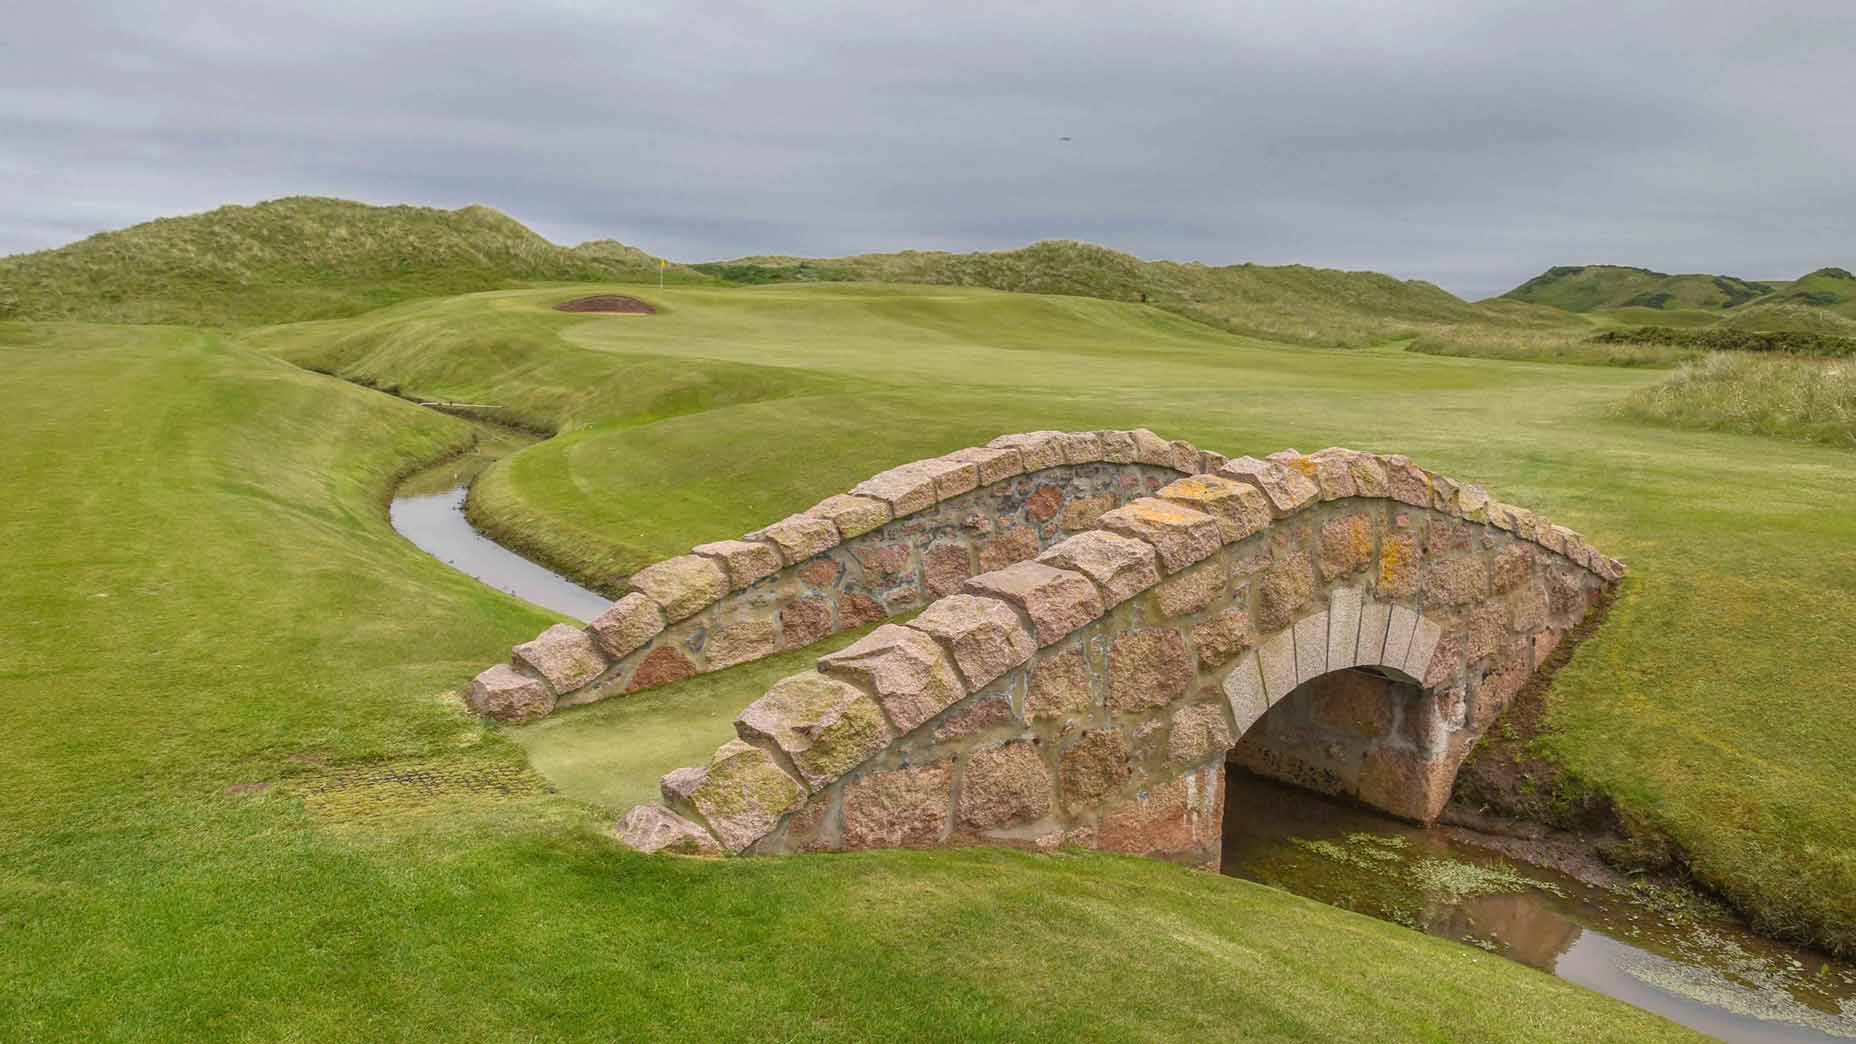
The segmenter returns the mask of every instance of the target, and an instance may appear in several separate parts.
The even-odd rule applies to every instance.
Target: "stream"
[[[391,524],[404,538],[437,559],[486,584],[567,617],[588,623],[612,604],[610,600],[511,551],[475,530],[464,513],[470,484],[492,462],[538,440],[532,436],[476,421],[478,440],[472,451],[410,475],[397,488],[389,509]]]
[[[1504,857],[1490,847],[1514,849],[1519,843],[1446,828],[1423,829],[1365,809],[1232,769],[1227,784],[1223,872],[1485,949],[1650,1011],[1726,1042],[1812,1042],[1856,1040],[1856,967],[1753,934],[1703,898],[1624,879],[1598,865],[1569,867],[1577,876]]]

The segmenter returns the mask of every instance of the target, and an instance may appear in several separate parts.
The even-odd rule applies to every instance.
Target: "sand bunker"
[[[645,302],[628,296],[616,295],[602,295],[583,298],[554,305],[555,310],[576,313],[618,315],[650,315],[655,313],[655,309]]]

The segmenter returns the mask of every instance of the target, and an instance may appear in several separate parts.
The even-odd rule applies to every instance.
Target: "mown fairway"
[[[404,543],[388,528],[383,505],[393,474],[464,444],[466,425],[242,349],[217,336],[174,329],[0,325],[0,403],[8,451],[1,458],[0,729],[0,1037],[8,1040],[959,1039],[1336,1039],[1649,1040],[1690,1038],[1650,1017],[1492,956],[1242,882],[1134,859],[976,851],[703,863],[630,856],[604,837],[599,811],[544,792],[514,746],[465,715],[443,694],[547,618],[455,573]],[[717,512],[700,529],[740,527]]]
[[[1091,300],[920,288],[772,286],[748,290],[687,289],[645,294],[664,309],[653,319],[567,319],[544,306],[583,291],[515,292],[412,305],[353,320],[294,327],[253,337],[250,343],[294,361],[418,393],[506,404],[510,415],[566,433],[492,468],[476,497],[480,525],[587,580],[610,587],[628,570],[701,541],[733,536],[785,515],[885,467],[1023,429],[1144,426],[1232,454],[1334,445],[1403,453],[1577,527],[1634,571],[1608,623],[1554,684],[1552,753],[1580,779],[1616,797],[1681,841],[1701,877],[1731,897],[1765,928],[1847,951],[1856,945],[1856,716],[1849,713],[1856,646],[1845,639],[1856,575],[1856,500],[1848,451],[1645,426],[1614,413],[1615,405],[1658,373],[1421,356],[1396,350],[1315,350],[1244,342],[1155,310]]]

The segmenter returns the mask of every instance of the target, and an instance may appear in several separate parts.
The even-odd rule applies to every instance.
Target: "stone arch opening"
[[[1408,819],[1424,821],[1437,815],[1436,801],[1447,794],[1447,782],[1438,787],[1432,766],[1441,754],[1433,727],[1438,718],[1438,695],[1401,671],[1382,667],[1346,667],[1303,682],[1259,717],[1227,753],[1227,771],[1248,773],[1326,795],[1348,799]]]

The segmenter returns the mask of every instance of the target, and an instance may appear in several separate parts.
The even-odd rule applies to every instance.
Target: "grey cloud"
[[[1856,143],[1854,7],[1843,0],[1794,0],[1757,9],[1702,0],[1501,3],[1433,0],[1108,8],[1098,4],[816,6],[524,4],[60,4],[24,0],[0,47],[0,253],[41,248],[143,219],[302,192],[446,206],[487,202],[563,242],[610,236],[680,258],[921,248],[990,250],[1048,237],[1086,238],[1148,257],[1370,268],[1434,281],[1470,297],[1501,291],[1550,264],[1607,261],[1780,278],[1856,258]]]

